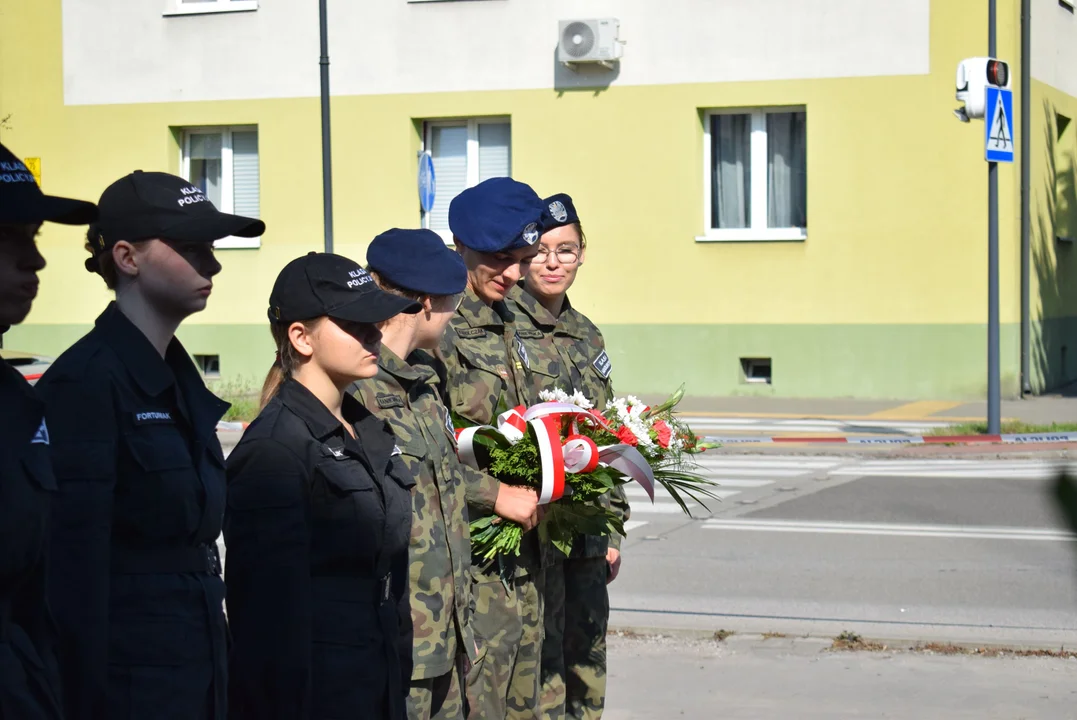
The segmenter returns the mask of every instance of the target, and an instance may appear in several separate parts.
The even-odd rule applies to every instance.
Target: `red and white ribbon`
[[[526,409],[520,406],[498,415],[497,426],[479,426],[457,430],[458,454],[461,461],[477,469],[481,469],[475,451],[475,436],[480,435],[500,435],[513,445],[524,438],[529,429],[534,435],[539,452],[542,474],[539,503],[546,504],[562,498],[565,490],[565,473],[592,473],[601,463],[640,483],[647,492],[653,503],[655,478],[649,464],[636,448],[623,444],[598,447],[593,440],[577,433],[577,423],[582,422],[600,426],[612,433],[612,429],[599,412],[586,410],[570,403],[545,402]],[[562,445],[560,435],[562,418],[565,414],[572,418],[572,433]]]

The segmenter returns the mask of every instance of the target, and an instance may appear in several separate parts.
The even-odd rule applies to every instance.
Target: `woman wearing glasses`
[[[409,548],[409,588],[413,634],[411,682],[407,702],[410,720],[463,720],[466,715],[464,692],[466,669],[474,659],[474,641],[469,625],[470,577],[470,541],[463,469],[457,458],[453,423],[438,388],[440,363],[433,354],[463,297],[468,275],[463,260],[432,231],[391,229],[375,238],[367,250],[368,269],[383,290],[421,304],[419,313],[398,315],[381,324],[382,341],[376,376],[352,384],[351,393],[371,412],[389,423],[401,453],[401,460],[417,483],[411,499],[412,521]]]
[[[532,326],[518,332],[530,353],[533,382],[547,384],[542,389],[578,390],[601,410],[613,396],[610,378],[612,368],[601,332],[587,317],[573,307],[567,297],[585,257],[586,240],[572,199],[564,193],[545,198],[539,250],[522,282],[523,288],[510,296]],[[570,558],[551,547],[546,549],[545,632],[542,653],[542,709],[544,718],[590,718],[602,715],[606,683],[605,640],[609,609],[606,585],[616,577],[620,564],[620,536],[583,536],[575,540]],[[628,505],[620,487],[611,498],[621,520],[628,520]]]

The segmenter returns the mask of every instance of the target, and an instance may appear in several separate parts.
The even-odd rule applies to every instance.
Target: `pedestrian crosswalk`
[[[988,478],[1013,479],[1046,479],[1054,477],[1064,468],[1077,475],[1077,463],[1062,463],[1046,460],[998,460],[929,459],[925,460],[891,460],[863,461],[833,470],[830,474],[836,477],[861,476],[910,478],[914,477],[983,479]]]
[[[857,420],[773,418],[718,417],[708,416],[682,416],[678,418],[689,424],[696,434],[705,436],[750,434],[765,435],[773,433],[788,434],[846,434],[867,434],[920,436],[942,427],[952,424],[944,421]]]
[[[709,455],[705,453],[695,458],[698,466],[694,471],[718,484],[711,489],[717,500],[704,499],[702,503],[685,498],[688,509],[693,517],[706,517],[724,501],[738,496],[747,491],[767,488],[779,481],[810,477],[820,472],[827,472],[841,464],[840,458],[781,456],[735,457],[720,455]],[[683,515],[684,511],[662,486],[656,487],[653,505],[644,488],[635,483],[624,486],[631,506],[632,519],[626,526],[628,530],[646,523],[646,518]]]

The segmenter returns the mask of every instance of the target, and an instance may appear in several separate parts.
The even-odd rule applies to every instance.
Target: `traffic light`
[[[956,99],[962,102],[963,106],[955,109],[954,114],[963,122],[967,122],[971,119],[983,119],[985,114],[986,89],[988,85],[1009,89],[1010,85],[1010,75],[1008,63],[993,58],[979,57],[962,60],[957,67],[956,80]]]

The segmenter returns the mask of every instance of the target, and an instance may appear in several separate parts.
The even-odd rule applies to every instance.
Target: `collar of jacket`
[[[488,306],[470,287],[465,290],[465,296],[457,311],[458,315],[472,327],[500,327],[514,319],[512,312],[504,301],[499,301]]]
[[[379,357],[379,367],[384,371],[398,380],[402,387],[417,382],[427,382],[434,373],[433,369],[421,366],[417,367],[413,366],[406,361],[400,358],[392,351],[383,345]]]
[[[4,438],[0,446],[0,457],[8,456],[8,451],[15,453],[20,451],[29,443],[40,426],[44,416],[44,404],[35,395],[32,388],[19,371],[0,359],[0,407],[4,408],[0,416],[0,437]]]
[[[163,359],[147,337],[122,313],[113,301],[97,319],[95,324],[105,341],[113,350],[137,385],[147,394],[153,397],[159,396],[172,386],[177,384],[188,404],[199,417],[191,418],[196,426],[214,425],[231,405],[217,397],[206,387],[198,370],[178,338],[172,337]]]
[[[524,286],[520,284],[511,291],[509,296],[521,313],[529,317],[535,326],[542,329],[546,332],[555,332],[562,333],[576,339],[583,339],[585,336],[580,327],[576,315],[566,294],[560,315],[556,317],[551,313],[533,296],[527,292]]]

